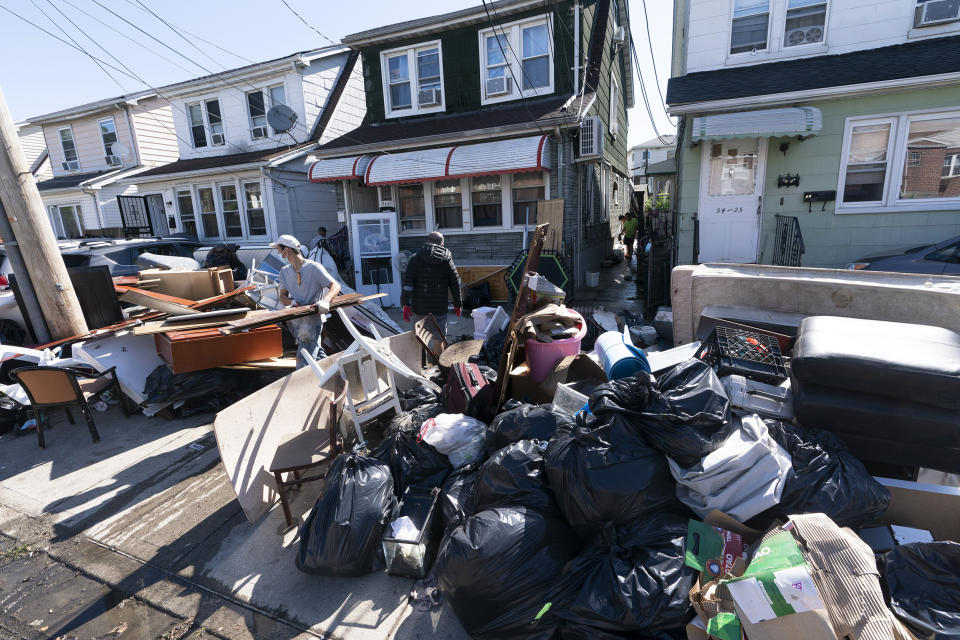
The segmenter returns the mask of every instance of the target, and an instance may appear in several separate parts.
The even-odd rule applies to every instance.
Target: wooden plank
[[[256,310],[236,309],[236,316],[225,316],[187,320],[180,322],[170,322],[165,320],[150,322],[134,328],[134,335],[151,335],[159,333],[166,333],[172,331],[176,331],[225,326],[228,322],[245,318],[270,313],[270,310]]]
[[[171,296],[193,300],[199,300],[224,294],[235,289],[232,272],[229,267],[216,267],[197,271],[151,269],[140,271],[140,278],[144,280],[159,281],[153,289],[157,292]]]
[[[552,200],[539,201],[537,205],[537,218],[538,224],[550,224],[544,241],[544,249],[558,252],[562,252],[563,236],[564,199],[550,199]]]
[[[471,265],[458,266],[457,270],[463,282],[464,294],[469,287],[487,281],[490,285],[492,301],[507,301],[510,297],[509,290],[503,276],[505,271],[510,266],[498,265],[483,266]]]
[[[116,290],[120,293],[120,301],[145,307],[168,314],[175,315],[198,313],[190,307],[195,301],[175,297],[131,287],[115,286]]]
[[[241,287],[229,292],[201,300],[200,300],[189,306],[193,309],[200,311],[209,309],[223,302],[225,302],[245,292],[256,288],[255,284],[245,287]]]
[[[229,334],[271,324],[282,322],[292,319],[313,315],[317,313],[317,308],[313,305],[301,307],[296,307],[274,311],[254,317],[230,322],[220,329],[221,333],[229,335]],[[355,305],[370,300],[385,296],[384,293],[365,296],[355,293],[336,296],[331,302],[331,310],[342,307]]]

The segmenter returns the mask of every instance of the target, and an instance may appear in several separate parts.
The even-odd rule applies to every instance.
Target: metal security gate
[[[777,214],[775,217],[776,223],[774,253],[772,259],[774,265],[799,267],[801,263],[801,258],[805,251],[805,247],[799,223],[798,218],[793,216],[785,216]]]
[[[147,203],[147,198],[142,196],[117,196],[122,221],[124,236],[150,237],[156,235],[151,219]]]

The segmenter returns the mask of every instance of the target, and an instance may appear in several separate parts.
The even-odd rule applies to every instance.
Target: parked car
[[[134,275],[143,268],[136,265],[138,255],[145,253],[193,258],[195,250],[202,245],[191,239],[176,237],[162,238],[116,239],[107,238],[82,240],[58,243],[67,268],[104,265],[108,266],[112,276]],[[1,276],[8,277],[13,270],[4,250],[0,270]]]
[[[940,243],[913,248],[899,254],[878,256],[864,259],[847,265],[849,269],[917,273],[952,275],[960,275],[960,235]]]

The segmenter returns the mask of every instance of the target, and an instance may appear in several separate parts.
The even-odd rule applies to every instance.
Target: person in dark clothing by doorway
[[[429,314],[433,314],[442,330],[446,333],[448,306],[448,290],[453,302],[454,313],[460,317],[462,304],[461,281],[454,264],[451,252],[443,246],[444,238],[439,232],[432,232],[427,237],[427,241],[423,246],[410,260],[404,273],[401,300],[403,307],[403,318],[405,322],[417,321]]]

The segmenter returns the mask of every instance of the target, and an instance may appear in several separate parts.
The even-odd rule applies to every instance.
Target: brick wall
[[[445,235],[445,246],[451,250],[455,265],[509,265],[516,258],[522,247],[522,232],[505,232],[493,234],[489,233],[479,234],[451,234]],[[416,251],[427,241],[425,236],[403,236],[399,238],[400,250]]]

